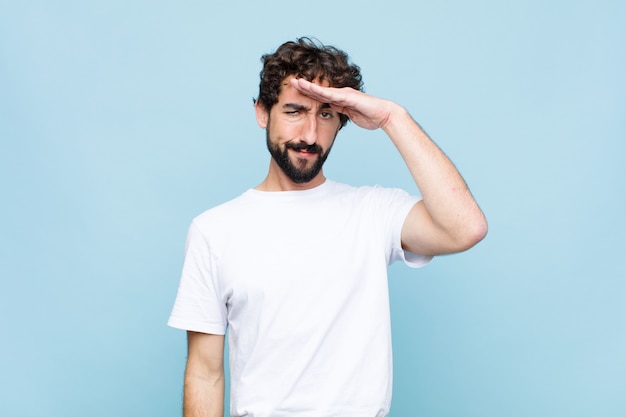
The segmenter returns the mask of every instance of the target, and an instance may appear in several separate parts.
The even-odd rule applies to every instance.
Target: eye
[[[326,112],[321,112],[320,115],[323,119],[330,119],[334,117],[334,114],[330,112],[328,112],[324,111]]]

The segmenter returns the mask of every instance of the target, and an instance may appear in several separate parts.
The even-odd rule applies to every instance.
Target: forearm
[[[224,376],[223,372],[207,377],[202,377],[194,374],[188,369],[185,374],[184,385],[183,417],[222,417],[224,406]]]
[[[450,242],[455,242],[451,251],[462,250],[474,244],[483,237],[486,232],[486,222],[482,212],[471,194],[465,182],[455,166],[414,120],[406,110],[399,105],[393,104],[386,123],[382,127],[393,142],[403,158],[422,196],[425,207],[432,220],[433,224],[450,237]]]

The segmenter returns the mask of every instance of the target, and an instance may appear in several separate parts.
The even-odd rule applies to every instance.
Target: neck
[[[277,166],[273,160],[271,160],[268,173],[265,179],[254,189],[261,191],[279,192],[280,191],[295,191],[311,189],[316,187],[324,183],[326,179],[322,169],[311,181],[304,183],[296,183],[293,181]]]

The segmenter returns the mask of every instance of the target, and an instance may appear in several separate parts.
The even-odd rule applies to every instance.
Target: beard
[[[308,145],[303,142],[286,142],[283,149],[271,140],[268,127],[266,130],[266,139],[267,147],[272,157],[284,173],[295,183],[300,184],[309,182],[315,178],[321,170],[327,158],[332,147],[332,144],[326,152],[317,144]],[[317,154],[317,158],[309,167],[307,159],[300,158],[294,163],[289,156],[289,148],[298,151],[303,150],[308,152]]]

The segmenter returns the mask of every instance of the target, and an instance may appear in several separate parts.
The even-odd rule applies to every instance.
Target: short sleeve
[[[221,296],[215,255],[205,237],[196,224],[192,222],[187,237],[183,268],[177,295],[174,306],[168,321],[169,326],[180,329],[213,334],[225,334],[227,319],[226,306]]]
[[[421,267],[429,263],[434,258],[431,256],[416,254],[402,249],[401,234],[404,223],[412,207],[422,199],[418,196],[413,196],[400,189],[386,189],[384,194],[386,199],[384,205],[387,209],[388,213],[388,223],[387,223],[390,252],[388,259],[388,263],[390,264],[396,261],[402,261],[410,267],[416,268]]]

